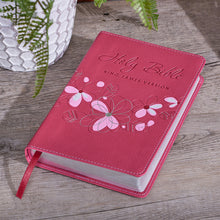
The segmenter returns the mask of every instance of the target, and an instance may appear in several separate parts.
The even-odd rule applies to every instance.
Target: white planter
[[[53,6],[50,17],[53,21],[53,23],[49,29],[49,64],[52,64],[60,58],[62,57],[69,44],[72,35],[72,31],[74,22],[77,0],[55,0]],[[0,67],[1,67],[15,71],[31,71],[36,70],[36,64],[33,58],[34,56],[27,48],[22,46],[17,43],[17,32],[15,27],[10,20],[0,17]],[[7,3],[0,1],[0,8]],[[38,8],[37,12],[40,16],[41,12]]]

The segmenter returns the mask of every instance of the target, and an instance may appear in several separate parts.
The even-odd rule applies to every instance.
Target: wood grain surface
[[[192,1],[182,0],[158,0],[159,16],[159,32],[150,31],[143,26],[138,17],[126,1],[109,1],[99,9],[94,7],[92,2],[78,4],[73,35],[68,49],[61,60],[50,67],[46,79],[45,84],[38,98],[32,99],[35,73],[31,72],[23,73],[0,69],[0,219],[62,219],[169,219],[220,219],[220,0],[196,0]],[[111,32],[204,56],[206,60],[206,64],[202,74],[205,80],[203,85],[190,111],[149,195],[143,199],[135,198],[38,168],[34,170],[22,200],[14,196],[27,165],[24,155],[24,148],[34,134],[52,106],[97,35],[102,30]]]

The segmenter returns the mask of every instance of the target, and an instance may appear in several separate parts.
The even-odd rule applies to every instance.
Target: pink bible
[[[32,171],[35,166],[123,193],[137,197],[145,197],[149,192],[159,172],[185,118],[203,82],[203,78],[199,75],[205,63],[205,59],[201,56],[164,47],[118,35],[106,32],[100,32],[89,50],[38,130],[25,149],[25,155],[29,164],[18,189],[17,196],[21,199]]]

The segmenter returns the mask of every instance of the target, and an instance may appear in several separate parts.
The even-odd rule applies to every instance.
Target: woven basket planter
[[[72,34],[76,9],[77,0],[55,0],[53,6],[50,17],[53,21],[53,23],[49,29],[49,64],[52,64],[62,57],[69,44]],[[36,70],[36,64],[34,60],[34,55],[28,49],[28,48],[18,44],[17,39],[17,32],[16,28],[10,20],[0,17],[0,67],[11,70],[16,71],[31,71]],[[4,2],[0,1],[0,7],[1,7],[7,4]],[[37,8],[37,12],[40,16],[41,11]]]

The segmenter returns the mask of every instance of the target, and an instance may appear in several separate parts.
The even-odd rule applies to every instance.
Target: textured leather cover
[[[96,39],[46,118],[24,151],[28,162],[31,160],[30,149],[45,152],[99,166],[138,177],[145,173],[172,124],[186,97],[202,69],[205,63],[204,57],[152,44],[106,32],[101,32]],[[188,111],[203,81],[202,77],[187,107],[149,183],[144,192],[135,192],[74,173],[66,171],[60,168],[38,162],[36,166],[124,193],[138,197],[146,197],[171,147]]]

